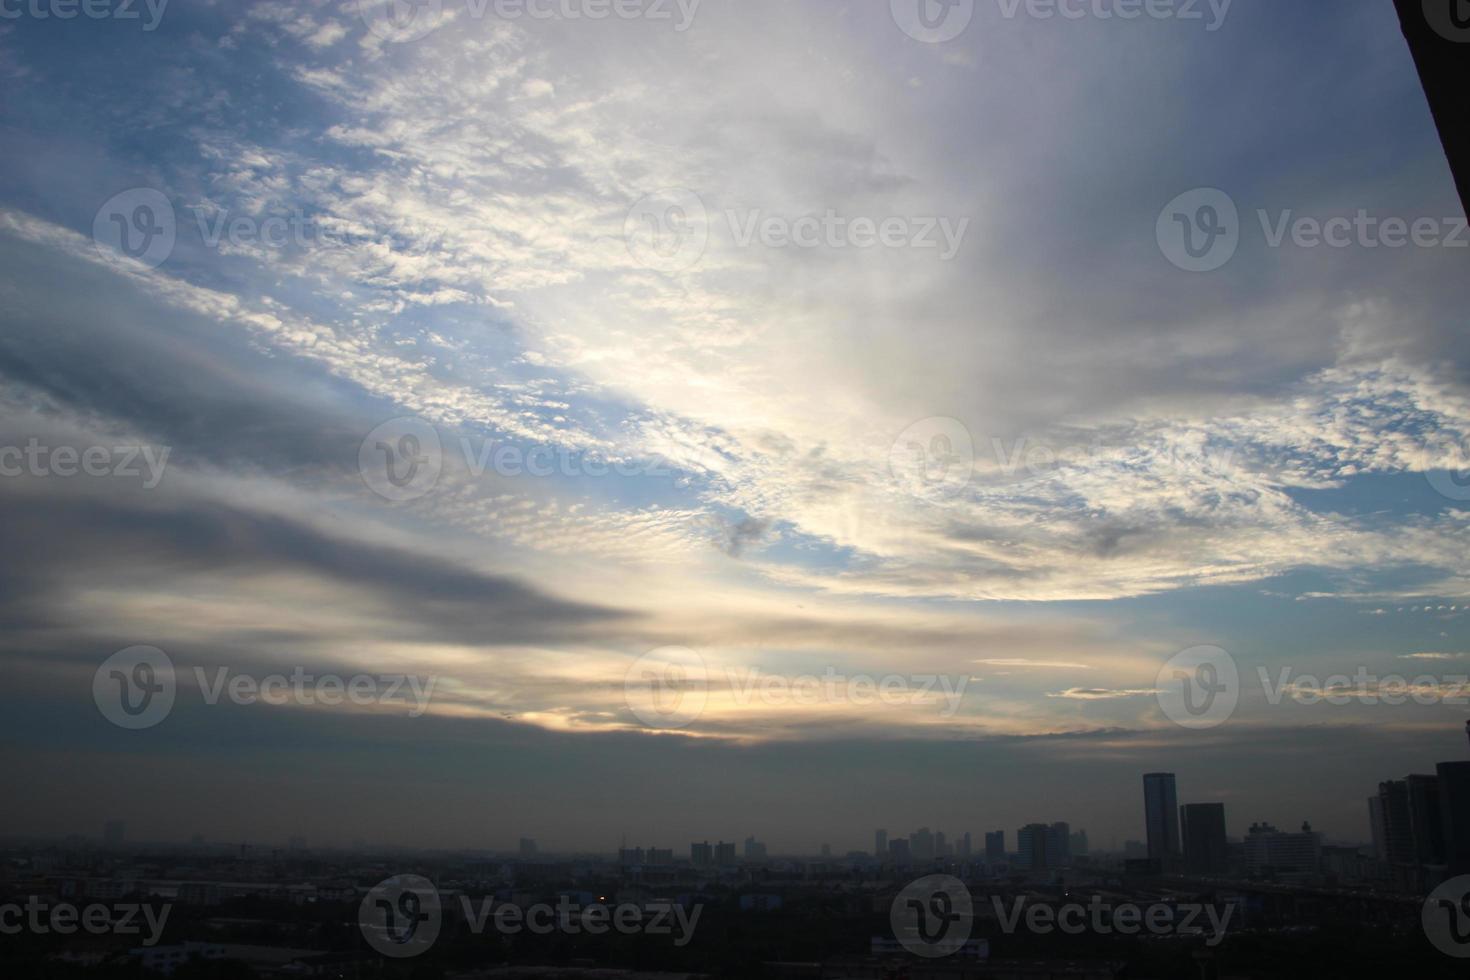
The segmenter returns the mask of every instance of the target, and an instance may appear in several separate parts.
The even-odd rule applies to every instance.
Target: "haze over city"
[[[1224,802],[1234,838],[1258,820],[1366,846],[1378,783],[1468,756],[1462,726],[1470,711],[1470,403],[1464,207],[1391,2],[1199,4],[1195,17],[1044,17],[981,1],[963,31],[942,39],[880,2],[703,1],[593,19],[429,3],[410,19],[372,2],[174,2],[132,18],[60,19],[11,3],[0,23],[0,625],[8,702],[0,724],[7,839],[96,837],[104,820],[125,820],[130,840],[513,850],[522,836],[564,855],[757,837],[776,855],[869,850],[876,827],[974,832],[1066,821],[1109,851],[1144,838],[1141,774],[1176,772],[1181,802]],[[1170,709],[1219,683],[1230,704],[1199,716]],[[168,710],[134,725],[164,675]]]

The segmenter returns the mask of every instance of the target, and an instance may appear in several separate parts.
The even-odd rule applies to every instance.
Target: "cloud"
[[[1083,701],[1102,701],[1141,697],[1153,697],[1159,692],[1155,689],[1121,690],[1094,688],[1072,688],[1065,691],[1046,694],[1050,698]]]

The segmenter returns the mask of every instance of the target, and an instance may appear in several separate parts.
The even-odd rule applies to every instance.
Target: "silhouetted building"
[[[1144,775],[1145,811],[1148,857],[1161,862],[1166,867],[1177,860],[1180,855],[1180,845],[1177,797],[1175,775],[1171,773],[1151,773]]]
[[[1387,822],[1385,802],[1381,792],[1367,799],[1373,856],[1378,862],[1386,862],[1388,846],[1387,841]]]
[[[1180,811],[1183,846],[1184,867],[1187,873],[1199,875],[1220,875],[1226,873],[1228,862],[1224,805],[1220,803],[1185,804]]]
[[[1436,767],[1445,843],[1445,859],[1451,875],[1470,874],[1470,761],[1440,762]]]
[[[1070,852],[1073,857],[1086,857],[1089,853],[1089,843],[1087,833],[1085,829],[1072,833],[1070,843]]]
[[[711,844],[707,841],[691,843],[691,863],[696,868],[708,868],[713,865],[714,853]]]
[[[715,863],[721,867],[733,867],[737,864],[736,845],[732,842],[728,843],[721,841],[716,843],[714,855]]]
[[[904,838],[896,838],[889,843],[890,856],[894,864],[900,867],[908,867],[912,862],[909,839]]]
[[[1279,877],[1300,877],[1316,875],[1320,872],[1322,848],[1321,835],[1312,831],[1309,823],[1304,823],[1299,833],[1282,832],[1269,824],[1252,824],[1244,843],[1244,855],[1247,873],[1256,876]]]
[[[1064,868],[1071,865],[1071,836],[1069,824],[1062,822],[1052,823],[1048,830],[1046,845],[1046,855],[1049,868]]]
[[[1418,865],[1436,865],[1444,863],[1446,850],[1443,812],[1440,800],[1440,789],[1438,777],[1427,775],[1411,775],[1406,778],[1410,829],[1413,859]]]
[[[909,835],[910,850],[913,858],[918,861],[928,861],[933,859],[935,855],[933,834],[926,826],[915,831]]]
[[[993,864],[1004,863],[1006,856],[1005,837],[1003,830],[985,833],[985,853],[986,861]]]
[[[522,858],[533,858],[537,856],[538,852],[538,848],[535,840],[528,838],[521,838],[519,841],[519,853]]]
[[[1018,849],[1018,863],[1021,868],[1030,871],[1042,871],[1053,867],[1053,860],[1047,845],[1054,839],[1052,827],[1045,824],[1035,823],[1026,826],[1017,831]]]
[[[875,831],[874,842],[874,856],[880,861],[884,860],[888,855],[888,835],[886,829],[879,829]]]
[[[1390,780],[1379,783],[1377,814],[1376,818],[1380,825],[1380,831],[1374,842],[1375,850],[1380,860],[1392,864],[1406,864],[1411,862],[1414,848],[1409,815],[1408,786],[1403,780]]]
[[[1380,783],[1376,801],[1370,801],[1370,823],[1374,836],[1374,850],[1378,859],[1392,866],[1421,867],[1445,863],[1447,854],[1445,805],[1442,801],[1441,782],[1439,776],[1411,775],[1402,780],[1391,780]]]
[[[746,839],[743,846],[744,860],[748,863],[764,863],[767,859],[767,850],[766,845],[757,841],[753,836]]]

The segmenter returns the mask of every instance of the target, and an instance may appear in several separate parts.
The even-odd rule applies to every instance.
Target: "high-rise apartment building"
[[[1171,773],[1152,773],[1144,775],[1145,812],[1148,858],[1167,864],[1177,859],[1181,854],[1175,774]]]
[[[1189,874],[1211,876],[1224,874],[1227,870],[1228,858],[1224,805],[1220,803],[1185,804],[1180,810],[1183,845],[1184,870]]]

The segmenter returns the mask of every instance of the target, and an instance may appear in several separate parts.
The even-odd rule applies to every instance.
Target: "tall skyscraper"
[[[935,855],[934,840],[932,832],[926,827],[922,827],[910,834],[909,839],[910,850],[913,858],[918,861],[928,861],[933,859]]]
[[[1421,865],[1442,864],[1445,860],[1445,834],[1438,776],[1410,775],[1405,780],[1408,792],[1410,832],[1413,843],[1413,860]]]
[[[1390,864],[1409,864],[1413,862],[1414,845],[1410,817],[1408,783],[1402,780],[1390,780],[1379,783],[1379,802],[1378,810],[1383,827],[1382,834],[1383,839],[1379,851],[1379,859]]]
[[[1180,856],[1180,844],[1177,797],[1175,777],[1174,773],[1152,773],[1144,775],[1145,811],[1148,857],[1166,864],[1173,862]]]
[[[874,840],[874,857],[881,861],[888,857],[888,834],[886,829],[879,829],[875,831]]]
[[[1446,859],[1451,875],[1470,874],[1470,761],[1440,762],[1436,767],[1445,840]]]
[[[962,860],[968,861],[972,856],[972,838],[971,833],[967,831],[963,835],[959,843],[958,857]]]
[[[709,868],[714,862],[714,853],[711,845],[707,840],[702,842],[695,842],[691,844],[691,864],[696,868]]]
[[[1224,805],[1220,803],[1185,804],[1180,810],[1182,830],[1184,865],[1186,873],[1200,875],[1221,875],[1227,870],[1227,851]]]
[[[1049,849],[1054,833],[1053,828],[1045,824],[1036,823],[1020,828],[1017,833],[1018,860],[1022,868],[1032,871],[1044,871],[1053,866]]]
[[[1003,830],[985,833],[985,856],[987,862],[993,864],[1004,863],[1006,859],[1005,835]]]
[[[1046,845],[1046,854],[1049,868],[1064,868],[1071,865],[1071,837],[1069,824],[1063,822],[1052,823],[1048,830]]]
[[[1373,856],[1377,861],[1384,862],[1388,860],[1387,823],[1384,800],[1380,792],[1368,798],[1368,802],[1370,830],[1373,847]]]

